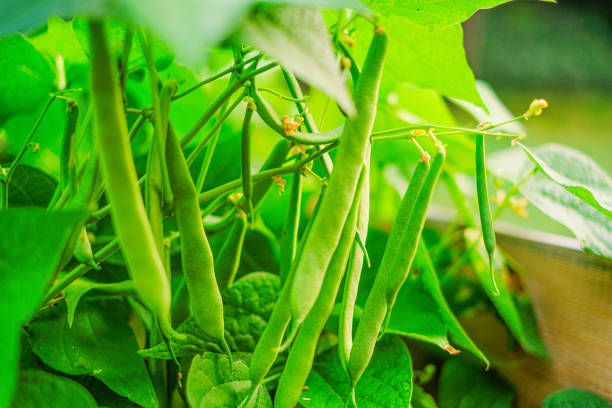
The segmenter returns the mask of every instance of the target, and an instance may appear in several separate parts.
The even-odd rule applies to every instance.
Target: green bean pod
[[[78,182],[76,156],[77,155],[76,136],[76,131],[79,113],[78,105],[71,101],[67,105],[67,116],[66,121],[60,154],[60,181],[61,191],[68,188],[72,197],[76,195],[78,188]]]
[[[334,168],[328,183],[328,192],[323,198],[320,209],[313,223],[310,233],[305,237],[304,248],[305,256],[300,259],[297,265],[291,291],[291,311],[295,325],[299,326],[315,302],[321,288],[325,272],[342,233],[342,228],[350,210],[363,164],[370,142],[370,137],[375,117],[379,90],[387,46],[387,37],[382,27],[377,27],[374,34],[363,68],[362,74],[353,94],[357,115],[347,118],[336,156]]]
[[[286,139],[294,143],[309,145],[315,145],[332,143],[341,137],[344,125],[342,125],[327,132],[301,132],[297,131],[291,134],[285,133],[284,128],[278,115],[263,96],[255,89],[250,93],[257,107],[257,112],[261,119],[273,130]]]
[[[395,269],[397,257],[404,252],[404,245],[408,240],[416,238],[411,233],[411,226],[419,221],[415,216],[417,207],[423,206],[427,207],[428,203],[422,203],[422,192],[426,189],[425,185],[431,181],[429,176],[430,172],[428,162],[420,161],[416,168],[400,206],[396,219],[390,234],[380,266],[371,291],[367,299],[353,343],[348,362],[348,371],[353,389],[369,363],[380,331],[389,309],[388,296],[387,296],[390,277]]]
[[[190,298],[193,315],[196,322],[206,333],[219,341],[228,352],[224,334],[223,305],[221,295],[215,278],[213,255],[202,224],[197,191],[193,182],[178,139],[172,127],[169,125],[166,151],[170,183],[174,199],[174,211],[180,235],[181,256],[182,266]]]
[[[262,166],[260,172],[282,166],[291,148],[291,143],[286,140],[280,140],[275,146]],[[253,184],[252,204],[255,209],[259,206],[274,183],[273,179],[268,179],[254,183]],[[245,212],[249,210],[246,198],[243,197],[238,204]]]
[[[229,233],[222,247],[216,257],[215,264],[215,274],[220,292],[224,291],[227,287],[231,286],[237,273],[241,258],[243,245],[247,227],[247,222],[246,215],[239,209],[235,216]]]
[[[346,372],[348,373],[348,361],[352,345],[354,308],[357,296],[358,289],[364,258],[364,251],[358,243],[354,242],[352,246],[352,253],[350,258],[346,275],[340,314],[338,335],[339,339],[338,343],[340,360]],[[360,202],[359,216],[357,224],[358,234],[362,235],[363,241],[367,238],[370,202],[369,197],[370,193],[369,176],[369,157],[371,152],[368,152],[364,167],[364,179],[361,193]]]
[[[274,401],[274,406],[278,408],[294,408],[298,402],[307,378],[311,370],[318,341],[324,326],[333,308],[335,301],[347,264],[350,253],[355,240],[356,228],[360,210],[360,205],[366,170],[362,170],[352,205],[343,228],[340,240],[329,264],[321,290],[315,303],[305,319],[290,350],[289,355],[279,382]]]
[[[290,296],[291,284],[295,271],[295,267],[302,255],[304,246],[303,241],[300,245],[278,299],[268,322],[254,349],[249,368],[250,379],[253,384],[260,384],[272,366],[278,355],[283,338],[291,318],[290,307]],[[318,213],[322,199],[325,195],[326,187],[323,185],[315,208],[303,235],[307,236]]]
[[[251,176],[251,143],[250,126],[253,114],[256,107],[254,103],[249,101],[247,105],[242,127],[242,147],[241,151],[242,161],[241,167],[242,173],[242,178],[243,194],[248,206],[249,214],[253,220],[254,214],[252,198],[253,194],[253,188]]]
[[[475,159],[477,195],[482,233],[486,251],[488,255],[489,261],[490,272],[495,294],[499,294],[499,289],[493,271],[493,260],[496,243],[495,233],[493,225],[488,193],[486,171],[486,161],[484,135],[478,134],[476,137],[476,161]]]
[[[128,130],[121,95],[117,82],[115,63],[108,47],[104,26],[101,21],[89,20],[89,36],[91,55],[91,88],[94,110],[94,139],[98,148],[101,171],[111,209],[113,226],[119,240],[129,273],[138,294],[159,322],[165,334],[169,336],[172,331],[170,320],[171,293],[169,283],[161,257],[157,250],[138,185],[137,176],[129,142]]]
[[[280,262],[280,271],[281,285],[286,281],[292,264],[296,254],[299,229],[300,212],[302,192],[303,176],[298,172],[293,175],[291,179],[290,196],[289,208],[282,232],[280,246],[281,257]]]

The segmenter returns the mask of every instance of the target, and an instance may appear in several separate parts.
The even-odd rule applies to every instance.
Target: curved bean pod
[[[375,345],[386,315],[390,312],[395,293],[392,289],[392,285],[396,285],[408,273],[414,254],[407,252],[418,240],[429,202],[429,197],[439,174],[444,157],[443,150],[433,161],[431,170],[428,170],[429,165],[424,161],[419,162],[400,207],[399,211],[388,241],[382,261],[371,292],[368,297],[354,340],[348,363],[348,371],[353,389],[368,365],[374,350]]]
[[[318,341],[324,326],[333,308],[335,301],[347,264],[351,249],[354,243],[357,223],[359,215],[366,170],[364,169],[361,174],[351,208],[342,231],[340,240],[327,269],[322,287],[315,303],[303,323],[292,346],[275,395],[274,406],[278,408],[294,408],[298,402],[307,378],[311,370]]]
[[[360,78],[353,95],[356,107],[356,115],[347,119],[337,152],[333,171],[328,184],[328,193],[323,197],[320,209],[313,223],[310,233],[305,237],[304,248],[305,256],[299,259],[292,284],[291,297],[291,312],[295,325],[300,325],[315,302],[321,288],[325,272],[342,233],[342,229],[351,207],[366,153],[370,143],[370,137],[376,113],[378,94],[387,46],[387,37],[382,27],[377,27],[374,34],[363,68]]]
[[[98,147],[101,172],[106,188],[106,193],[110,203],[113,226],[119,240],[129,273],[137,292],[159,322],[165,334],[169,336],[172,331],[170,320],[171,291],[169,283],[161,257],[157,250],[138,185],[136,171],[129,141],[128,130],[114,64],[107,42],[105,30],[102,22],[89,20],[89,36],[91,55],[91,90],[93,98],[94,116],[94,139]]]
[[[495,294],[499,294],[499,289],[493,271],[493,260],[496,243],[495,233],[492,219],[487,185],[486,170],[486,163],[484,139],[484,135],[478,134],[476,137],[476,176],[477,194],[482,233],[486,251],[488,255],[489,261],[490,272]]]
[[[213,255],[202,224],[197,191],[192,179],[178,139],[172,127],[169,125],[166,150],[169,177],[174,200],[174,210],[180,235],[181,259],[187,287],[189,292],[193,315],[196,322],[206,333],[219,341],[229,355],[229,351],[224,335],[223,305],[221,296],[215,277]]]

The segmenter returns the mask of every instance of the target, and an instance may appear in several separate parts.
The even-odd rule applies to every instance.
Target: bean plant
[[[588,252],[612,257],[610,179],[585,155],[555,143],[534,148],[524,144],[526,120],[537,120],[549,103],[536,94],[520,115],[512,116],[485,81],[475,80],[464,55],[461,23],[477,11],[505,1],[442,0],[437,2],[344,0],[136,2],[58,2],[10,2],[2,7],[0,89],[0,323],[2,327],[0,407],[361,407],[511,407],[517,391],[493,371],[503,364],[460,323],[478,310],[492,313],[505,334],[494,340],[524,355],[548,359],[529,300],[520,283],[520,267],[496,243],[494,226],[504,211],[526,216],[528,202],[570,228]],[[544,406],[555,407],[566,398],[608,407],[595,395],[574,391],[549,397]],[[455,207],[441,227],[432,221],[442,202]]]

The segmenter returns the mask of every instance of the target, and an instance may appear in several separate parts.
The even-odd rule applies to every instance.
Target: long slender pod
[[[224,290],[232,284],[238,270],[247,227],[247,222],[246,215],[239,209],[235,216],[228,235],[215,260],[215,274],[220,291]]]
[[[178,139],[171,125],[168,129],[167,147],[166,151],[169,177],[174,199],[174,210],[180,235],[181,255],[182,266],[185,276],[194,318],[197,324],[208,334],[219,341],[230,356],[224,333],[223,306],[221,295],[215,278],[213,255],[202,224],[197,191],[192,179]]]
[[[286,281],[283,286],[270,318],[254,349],[249,368],[250,378],[253,384],[259,384],[264,378],[271,368],[279,353],[279,348],[283,339],[286,330],[291,318],[290,307],[290,294],[291,284],[295,271],[295,267],[302,255],[304,246],[303,241],[299,247],[288,275]],[[307,236],[318,213],[322,199],[325,195],[326,188],[323,184],[319,197],[303,236]]]
[[[352,248],[352,252],[347,269],[342,300],[339,323],[338,339],[340,361],[348,374],[348,361],[353,339],[353,322],[354,310],[364,258],[364,251],[358,243],[354,242]],[[364,163],[364,177],[360,200],[359,216],[357,224],[357,228],[358,232],[365,241],[367,237],[369,218],[370,199],[369,170],[371,147],[366,155],[366,159]]]
[[[250,217],[253,221],[254,216],[253,201],[252,202],[253,191],[253,187],[251,175],[251,136],[250,127],[253,113],[256,108],[254,102],[248,101],[242,127],[242,147],[241,151],[242,155],[242,163],[241,168],[243,191],[243,195],[246,200]]]
[[[318,297],[327,267],[340,238],[345,221],[351,207],[366,153],[376,113],[378,94],[387,46],[387,37],[382,27],[377,27],[374,34],[359,81],[353,95],[357,111],[356,115],[347,119],[336,155],[334,169],[329,179],[328,192],[322,199],[321,206],[310,232],[305,238],[304,247],[305,256],[299,259],[292,284],[291,297],[291,311],[295,326],[300,325]]]
[[[286,140],[280,140],[274,147],[272,151],[260,169],[260,172],[280,167],[286,159],[291,147],[291,143]],[[255,210],[263,200],[274,183],[273,179],[268,179],[253,183],[252,203]],[[247,201],[245,197],[243,197],[238,204],[245,212],[249,210]]]
[[[76,131],[79,114],[79,110],[78,105],[72,101],[67,103],[67,114],[66,121],[60,154],[60,183],[61,191],[68,189],[72,198],[76,195],[78,188],[78,184],[76,156]]]
[[[422,161],[418,164],[400,207],[399,212],[389,238],[382,261],[373,286],[365,305],[355,336],[348,363],[348,370],[353,390],[370,361],[380,331],[386,314],[390,313],[390,307],[410,268],[415,251],[410,248],[415,247],[421,232],[432,192],[438,178],[444,159],[445,154],[442,147],[434,159],[429,171],[427,162]]]
[[[350,253],[355,240],[356,229],[360,211],[360,205],[366,170],[364,169],[361,174],[351,208],[342,231],[341,238],[329,264],[321,290],[315,303],[305,319],[290,350],[289,356],[279,382],[275,397],[275,408],[294,408],[298,402],[307,378],[311,370],[319,337],[328,318],[333,308],[338,291],[345,271]]]
[[[499,294],[499,291],[493,269],[493,260],[496,243],[496,241],[491,212],[487,185],[484,135],[478,134],[476,137],[476,176],[477,194],[482,233],[486,251],[489,259],[490,272],[495,294]]]
[[[128,130],[114,64],[107,42],[104,26],[101,21],[89,20],[89,36],[91,55],[91,88],[94,110],[94,139],[98,149],[101,171],[108,199],[111,205],[111,215],[113,226],[119,240],[129,273],[137,292],[159,322],[165,334],[169,336],[172,331],[170,320],[171,293],[169,283],[161,257],[157,250],[138,185],[137,176],[129,142]]]
[[[280,267],[280,271],[281,285],[286,281],[292,264],[296,254],[299,229],[299,219],[300,221],[303,175],[298,172],[291,177],[289,209],[287,215],[283,228],[281,236],[280,248],[281,252]]]

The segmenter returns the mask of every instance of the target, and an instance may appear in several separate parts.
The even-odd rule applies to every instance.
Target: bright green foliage
[[[0,360],[4,368],[0,380],[0,406],[7,406],[11,398],[15,387],[18,357],[19,328],[28,321],[40,306],[41,299],[48,285],[59,268],[62,256],[74,233],[73,230],[84,214],[76,211],[48,213],[41,209],[25,208],[0,211],[0,283],[1,292],[0,299],[0,328],[2,332],[0,348]],[[35,235],[38,239],[32,239]]]
[[[371,364],[362,377],[357,386],[356,393],[359,406],[369,408],[380,407],[378,408],[408,407],[412,391],[412,362],[407,348],[400,338],[395,336],[388,336],[377,345]],[[347,383],[346,375],[339,360],[336,346],[318,357],[318,364],[312,372],[306,384],[308,389],[303,392],[300,402],[305,408],[339,408],[344,407],[346,395],[350,390]]]
[[[566,389],[564,390],[558,391],[552,394],[545,399],[542,404],[543,408],[606,408],[610,407],[610,404],[602,398],[596,395],[586,391],[577,389]]]
[[[190,369],[186,386],[187,399],[191,407],[213,407],[228,408],[240,406],[246,408],[272,408],[272,401],[264,385],[259,385],[253,391],[248,374],[248,360],[239,359],[237,354],[234,359],[230,376],[229,364],[226,356],[212,353],[204,353],[193,358]]]
[[[83,300],[77,310],[71,329],[69,329],[65,305],[61,304],[47,311],[31,323],[28,330],[34,351],[43,362],[57,370],[73,375],[92,375],[98,378],[114,391],[147,408],[156,407],[157,401],[143,361],[136,353],[138,347],[129,327],[125,321],[125,310],[116,302],[99,302]]]
[[[526,134],[522,115],[514,116],[488,83],[475,79],[466,57],[461,23],[478,11],[502,4],[506,0],[258,0],[169,2],[160,0],[71,1],[5,0],[0,6],[0,257],[0,408],[60,407],[229,408],[273,408],[273,399],[310,408],[394,408],[511,407],[517,392],[495,373],[497,361],[461,323],[477,310],[496,317],[509,334],[497,344],[547,359],[530,298],[505,275],[520,280],[522,269],[487,238],[500,293],[495,295],[476,214],[475,169],[479,172],[481,202],[491,200],[491,234],[500,213],[513,202],[492,199],[501,190],[522,197],[572,231],[586,251],[612,259],[612,179],[588,156],[564,146],[515,143]],[[610,406],[605,401],[585,391],[567,389],[544,400],[544,408]],[[435,204],[448,204],[448,193],[460,216],[444,232],[422,227],[432,195]],[[441,181],[406,199],[419,211],[397,210],[411,175],[420,169],[440,169]],[[359,329],[367,331],[369,352],[355,353],[360,381],[347,377]],[[368,166],[357,229],[355,209],[346,223],[364,165]],[[414,217],[411,230],[385,252],[389,231]],[[367,324],[373,314],[363,307],[370,293],[378,294],[381,327]],[[355,266],[347,295],[338,289],[347,264]],[[87,231],[90,249],[73,257],[75,242]],[[480,150],[479,166],[475,166],[475,135],[494,152]],[[372,265],[359,262],[357,231]],[[243,122],[245,103],[261,109]],[[67,121],[67,106],[78,106],[77,121]],[[187,250],[196,232],[203,240],[195,251]],[[380,268],[382,257],[401,260]],[[66,211],[87,200],[88,209]],[[193,291],[194,278],[207,291]],[[381,290],[371,290],[377,274]],[[355,310],[351,320],[339,310]],[[340,254],[325,274],[333,253]],[[257,348],[272,359],[259,358]]]
[[[446,362],[442,368],[440,380],[439,403],[441,408],[479,407],[502,408],[512,408],[516,392],[513,387],[496,374],[492,373],[486,373],[481,367],[477,367],[458,359],[451,359]]]
[[[96,402],[88,390],[77,382],[64,377],[53,375],[41,370],[27,370],[20,373],[19,382],[15,400],[13,402],[13,407],[32,408],[36,408],[54,405],[57,406],[72,406],[86,408],[98,408]]]
[[[39,53],[33,45],[23,36],[17,34],[0,39],[0,87],[2,91],[0,98],[0,121],[4,122],[11,114],[29,112],[37,109],[48,99],[49,93],[55,88],[55,76],[54,69],[49,58]]]

